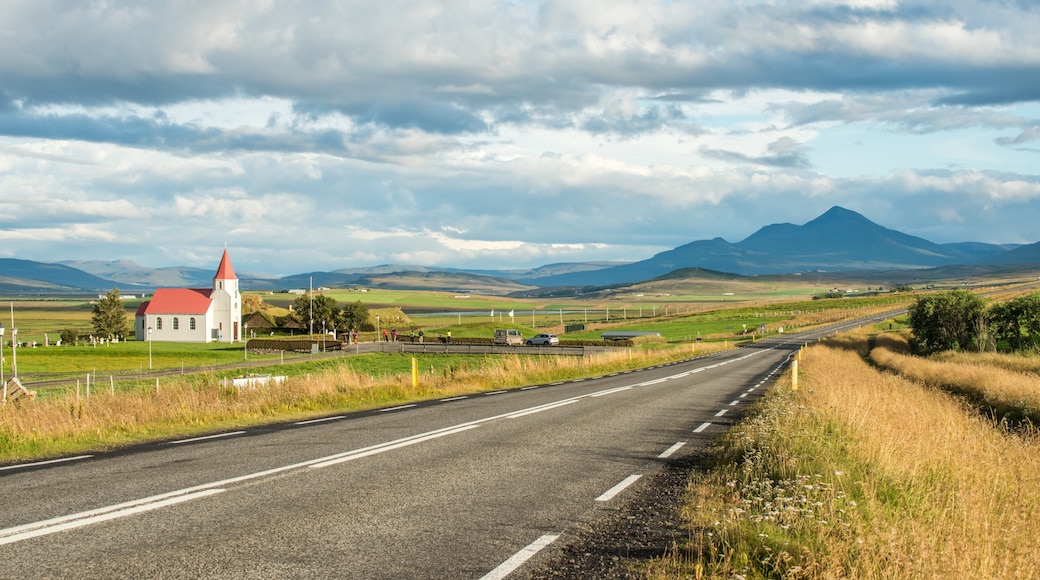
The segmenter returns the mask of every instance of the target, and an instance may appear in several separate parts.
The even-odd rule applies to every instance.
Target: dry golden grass
[[[162,380],[157,390],[154,384],[146,383],[136,392],[110,394],[107,389],[96,390],[89,399],[82,393],[0,406],[0,462],[18,461],[115,447],[145,440],[169,438],[255,424],[295,420],[338,412],[367,409],[413,401],[547,382],[657,364],[722,349],[722,345],[696,345],[695,350],[690,347],[652,351],[626,350],[581,357],[553,357],[519,356],[489,357],[478,367],[456,366],[439,373],[422,372],[418,387],[413,388],[410,372],[377,380],[344,367],[261,387],[237,389],[223,386],[214,375]]]
[[[868,365],[854,344],[866,345],[866,336],[806,349],[801,360],[798,392],[791,391],[789,380],[781,380],[757,411],[728,435],[715,454],[720,462],[712,471],[692,481],[686,514],[691,531],[688,545],[651,566],[645,574],[653,578],[1029,578],[1040,576],[1040,551],[1035,550],[1040,529],[1040,446],[1034,434],[1008,434],[953,396]]]
[[[877,347],[871,351],[870,357],[875,364],[931,386],[961,395],[997,418],[1016,422],[1027,421],[1040,425],[1040,374],[1036,373],[1040,365],[1040,359],[1031,359],[1018,355],[950,353],[924,358],[908,355],[909,347],[905,337],[888,333],[877,336]]]

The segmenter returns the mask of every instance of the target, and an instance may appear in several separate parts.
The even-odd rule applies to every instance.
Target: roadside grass
[[[104,382],[87,399],[85,391],[70,389],[50,397],[0,406],[0,464],[104,450],[144,441],[169,439],[261,424],[285,422],[425,400],[599,375],[675,361],[723,349],[723,345],[684,346],[649,350],[630,349],[580,357],[517,355],[419,359],[421,375],[417,389],[412,387],[411,356],[398,354],[372,355],[356,367],[346,364],[356,357],[344,357],[315,362],[279,384],[239,389],[225,386],[214,372],[159,380],[143,380],[122,386],[112,394]],[[435,366],[432,373],[426,363]]]
[[[877,347],[870,352],[870,359],[878,366],[929,386],[961,396],[995,420],[1017,426],[1023,422],[1040,426],[1040,358],[1000,354],[942,353],[926,358],[909,355],[910,347],[905,335],[885,333],[877,336]]]
[[[1040,553],[1034,548],[1040,529],[1040,440],[1033,429],[1011,433],[981,416],[957,397],[871,366],[866,361],[867,333],[841,336],[802,350],[798,391],[791,389],[790,374],[784,375],[741,424],[718,441],[710,452],[710,469],[692,477],[683,514],[689,533],[688,540],[665,557],[639,566],[647,578],[1030,578],[1040,575]]]

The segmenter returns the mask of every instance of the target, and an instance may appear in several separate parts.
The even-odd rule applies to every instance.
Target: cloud
[[[738,163],[748,163],[758,165],[796,169],[808,169],[811,165],[806,154],[810,149],[788,137],[783,137],[769,144],[767,148],[768,153],[764,155],[753,156],[738,152],[703,147],[700,151],[702,155],[724,161]]]
[[[746,236],[768,222],[804,223],[834,205],[845,205],[884,225],[941,240],[1028,241],[1040,211],[1036,166],[1040,89],[1040,11],[1030,2],[839,0],[746,3],[576,0],[461,2],[262,1],[50,3],[15,0],[5,3],[0,40],[0,219],[6,241],[0,252],[53,259],[128,257],[153,266],[203,259],[226,242],[236,249],[236,267],[280,273],[410,260],[461,267],[538,266],[540,261],[633,260],[697,239]],[[93,241],[80,248],[60,241],[74,235]]]

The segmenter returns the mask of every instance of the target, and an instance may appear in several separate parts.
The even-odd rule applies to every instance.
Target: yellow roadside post
[[[792,363],[792,390],[797,392],[798,388],[798,361],[796,358]]]
[[[412,380],[413,388],[418,388],[418,362],[416,358],[412,357],[411,361],[412,365]]]

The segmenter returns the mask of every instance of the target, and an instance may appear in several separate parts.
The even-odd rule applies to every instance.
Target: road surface
[[[0,567],[5,577],[106,578],[488,578],[519,577],[583,524],[612,508],[664,463],[707,444],[735,422],[801,346],[822,333],[775,338],[732,351],[628,373],[472,395],[303,422],[246,429],[198,439],[143,445],[124,451],[0,468]]]

